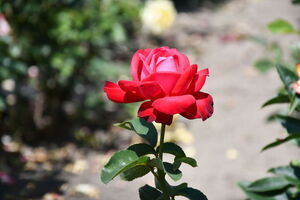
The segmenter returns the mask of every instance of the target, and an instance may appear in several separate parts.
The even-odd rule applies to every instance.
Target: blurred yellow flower
[[[175,20],[176,15],[176,11],[174,6],[172,2],[168,0],[152,0],[147,2],[142,12],[142,21],[146,28],[150,30],[153,34],[160,34],[171,27],[173,24]]]

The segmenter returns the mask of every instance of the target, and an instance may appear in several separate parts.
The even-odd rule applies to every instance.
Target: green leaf
[[[284,193],[273,193],[275,192],[267,193],[259,193],[251,192],[247,190],[248,186],[252,183],[250,182],[243,181],[238,183],[240,187],[246,194],[251,200],[289,200],[287,195]]]
[[[299,185],[300,187],[300,167],[292,165],[292,163],[288,166],[282,166],[274,168],[269,169],[268,171],[277,175],[280,175],[286,178],[290,183],[294,185]]]
[[[135,179],[143,176],[149,173],[150,172],[150,168],[146,166],[142,165],[137,165],[139,166],[136,166],[125,171],[120,175],[122,179],[127,181],[131,181]]]
[[[165,171],[169,176],[172,180],[177,181],[181,179],[182,177],[182,172],[178,169],[174,170],[173,167],[173,165],[172,164],[167,162],[163,162]]]
[[[264,178],[257,180],[253,182],[247,187],[247,191],[258,192],[266,192],[283,189],[287,187],[290,184],[285,178],[281,177],[270,177],[268,178]]]
[[[157,169],[161,170],[165,171],[163,163],[160,158],[153,158],[155,159],[151,159],[148,163],[149,166],[159,168]]]
[[[266,72],[274,66],[274,64],[272,60],[267,59],[263,58],[264,59],[260,59],[256,61],[254,65],[256,68],[257,69],[262,72]]]
[[[286,128],[288,133],[292,134],[296,134],[299,133],[300,135],[300,120],[296,118],[282,115],[277,115],[276,118],[277,120],[278,118],[282,125],[282,126]]]
[[[282,65],[278,64],[279,65],[276,65],[277,70],[280,77],[280,78],[284,84],[285,88],[289,93],[291,96],[293,93],[293,92],[290,87],[290,85],[294,82],[298,80],[298,76],[292,71],[286,67]]]
[[[141,200],[156,200],[163,194],[155,188],[152,187],[146,184],[146,185],[142,186],[144,187],[139,188],[139,196]]]
[[[179,158],[182,157],[186,157],[185,153],[184,152],[181,147],[174,143],[168,142],[163,144],[163,153],[168,153],[174,155],[174,156]],[[161,146],[158,146],[156,151],[158,152],[158,151],[160,147]]]
[[[153,154],[156,155],[156,153],[155,149],[151,146],[147,144],[143,143],[139,143],[141,144],[134,144],[129,147],[128,146],[128,150],[134,151],[139,157],[142,156],[149,154]]]
[[[271,148],[275,147],[291,140],[295,139],[300,138],[300,134],[295,134],[291,135],[283,139],[277,139],[276,141],[269,144],[264,147],[263,147],[262,151],[264,151]]]
[[[171,195],[174,195],[174,197],[177,191],[188,187],[188,184],[187,183],[183,183],[181,184],[180,184],[176,186],[170,186],[171,190]]]
[[[188,164],[193,167],[197,167],[197,161],[194,159],[190,157],[182,157],[180,158],[175,158],[173,166],[174,168],[174,170],[179,169],[179,168],[182,163],[184,163]]]
[[[291,115],[292,111],[293,113],[294,111],[300,104],[300,98],[295,94],[294,94],[291,101],[289,108],[289,112]],[[300,125],[299,126],[300,128]]]
[[[300,4],[300,0],[293,0],[292,3],[295,4]]]
[[[282,19],[277,19],[279,20],[276,20],[268,24],[268,26],[267,26],[270,31],[274,33],[278,33],[282,34],[289,33],[294,33],[295,31],[294,27],[288,22],[287,21]]]
[[[138,157],[138,156],[134,151],[128,150],[124,150],[117,152],[112,156],[108,162],[103,168],[101,174],[101,178],[102,182],[106,184],[107,183],[109,182],[118,175],[123,172],[127,170],[136,166],[143,165],[147,165],[145,164],[149,161],[149,157],[144,156],[142,157]]]
[[[144,139],[148,142],[153,146],[156,146],[157,142],[157,136],[158,134],[156,129],[153,124],[148,122],[142,118],[138,118],[121,123],[119,123],[114,125],[131,130],[135,132]]]
[[[175,195],[178,196],[183,196],[191,200],[207,200],[207,197],[200,191],[196,189],[192,188],[184,188],[179,190],[178,190]]]
[[[285,103],[289,103],[290,101],[289,96],[287,95],[281,95],[281,94],[277,96],[271,99],[270,99],[261,106],[264,107],[265,107],[269,105],[276,104]]]

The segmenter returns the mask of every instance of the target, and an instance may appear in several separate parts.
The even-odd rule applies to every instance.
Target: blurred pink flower
[[[0,172],[0,182],[5,183],[3,184],[11,185],[15,184],[15,181],[11,176],[4,172]]]
[[[11,31],[11,30],[10,26],[5,17],[3,14],[0,14],[0,36],[7,36]]]

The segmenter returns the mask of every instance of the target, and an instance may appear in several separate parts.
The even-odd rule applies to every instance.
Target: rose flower
[[[201,118],[205,120],[211,116],[213,112],[213,99],[209,94],[200,92],[209,73],[207,69],[197,70],[198,65],[191,65],[187,57],[176,50],[168,47],[162,47],[154,49],[142,49],[137,51],[133,56],[131,64],[132,81],[120,80],[117,84],[107,81],[104,87],[104,90],[110,100],[119,103],[129,103],[141,101],[146,101],[139,107],[138,116],[145,119],[150,122],[154,121],[160,123],[170,125],[174,114],[179,114],[186,118],[190,119]]]

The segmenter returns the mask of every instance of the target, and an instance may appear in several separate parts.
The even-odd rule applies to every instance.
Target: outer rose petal
[[[158,99],[153,102],[152,106],[157,110],[160,112],[172,115],[179,113],[185,112],[189,107],[195,103],[195,98],[191,95],[184,95],[180,96],[170,96]]]
[[[186,94],[187,89],[189,88],[190,84],[194,77],[196,72],[197,72],[197,65],[193,65],[191,66],[185,70],[183,74],[181,75],[172,91],[172,94],[175,95]]]
[[[121,89],[118,85],[112,82],[107,81],[104,87],[104,90],[110,100],[115,102],[118,103],[130,103],[144,100],[144,98],[135,93],[130,92],[126,92]]]
[[[153,122],[154,121],[158,123],[161,123],[169,125],[172,123],[173,116],[168,114],[162,113],[156,110],[152,107],[152,101],[147,101],[149,102],[144,102],[140,107],[138,112],[138,116],[142,118],[143,118],[149,122]]]
[[[196,103],[189,107],[185,112],[179,114],[189,119],[202,118],[203,121],[210,117],[213,113],[213,100],[211,96],[209,94],[201,92],[197,92],[199,93],[195,93],[194,96],[196,99]]]
[[[138,86],[139,86],[140,82],[136,81],[129,81],[125,80],[122,80],[118,81],[118,86],[119,84],[120,88],[126,92],[134,91],[137,90]]]
[[[202,70],[201,70],[195,75],[193,80],[190,85],[188,91],[188,93],[192,93],[197,92],[202,89],[203,86],[206,80],[206,78],[209,74],[209,70],[207,68]]]
[[[145,99],[156,99],[165,96],[165,94],[164,92],[158,83],[151,81],[147,82],[141,82],[139,88],[140,93],[143,95]]]
[[[143,80],[144,81],[153,81],[158,83],[163,90],[166,95],[170,94],[172,90],[180,76],[180,74],[179,73],[169,72],[157,72],[150,75],[150,76]]]

